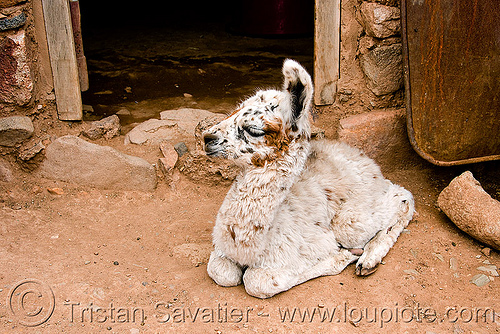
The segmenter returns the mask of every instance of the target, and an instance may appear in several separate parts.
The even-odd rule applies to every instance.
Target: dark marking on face
[[[249,144],[249,142],[245,135],[245,131],[240,127],[238,127],[237,130],[237,139],[240,140],[244,141],[247,144]]]

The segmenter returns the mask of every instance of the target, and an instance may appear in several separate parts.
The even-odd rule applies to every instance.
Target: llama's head
[[[219,156],[232,159],[244,165],[252,165],[260,167],[282,157],[287,154],[291,144],[299,140],[308,140],[310,136],[309,111],[312,102],[313,88],[311,78],[307,71],[298,63],[289,59],[284,62],[283,68],[284,82],[282,91],[270,90],[259,91],[252,97],[243,102],[229,117],[206,131],[203,135],[206,153],[210,156]]]

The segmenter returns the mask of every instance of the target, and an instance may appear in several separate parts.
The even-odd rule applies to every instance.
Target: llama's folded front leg
[[[238,264],[224,256],[221,252],[214,250],[211,254],[207,267],[207,271],[209,276],[219,285],[227,287],[240,285],[242,281],[242,268]]]
[[[268,298],[281,292],[286,291],[295,286],[314,278],[322,276],[339,274],[345,267],[359,258],[346,249],[341,249],[338,253],[318,262],[317,264],[303,270],[294,265],[289,268],[266,269],[264,268],[248,268],[243,277],[245,288],[248,294],[260,298]]]
[[[375,272],[379,264],[395,243],[398,237],[411,220],[414,212],[414,208],[413,199],[410,193],[404,190],[402,191],[400,196],[394,196],[394,201],[399,200],[398,207],[398,211],[392,219],[394,222],[387,228],[380,231],[365,245],[363,253],[357,262],[356,269],[356,274],[360,276],[366,276]]]

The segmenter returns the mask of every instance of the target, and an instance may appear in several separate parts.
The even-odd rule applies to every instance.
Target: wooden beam
[[[339,78],[340,68],[340,6],[341,0],[315,0],[315,36],[314,59],[314,82],[315,88],[314,101],[316,105],[329,105],[334,103],[337,90],[337,82]]]
[[[80,88],[74,41],[73,36],[71,19],[68,0],[42,0],[45,25],[50,58],[54,82],[54,86],[58,116],[60,120],[82,120],[82,105]]]

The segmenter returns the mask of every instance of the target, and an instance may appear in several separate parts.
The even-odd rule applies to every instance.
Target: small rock
[[[491,250],[492,249],[488,247],[484,247],[486,248],[481,249],[481,253],[482,253],[486,256],[490,256]]]
[[[0,19],[0,31],[2,31],[14,29],[18,28],[22,26],[26,23],[26,15],[23,13],[20,14],[15,16],[9,19],[9,18]]]
[[[118,261],[114,261],[113,264],[113,265],[117,265],[115,266],[119,265],[119,262]]]
[[[113,91],[109,90],[106,90],[97,92],[93,93],[96,95],[112,95],[113,93]]]
[[[353,93],[353,91],[349,89],[341,88],[340,90],[339,88],[339,93],[341,94],[348,95],[352,95]]]
[[[12,181],[13,179],[13,175],[8,163],[6,161],[0,160],[0,182],[5,182],[7,183]]]
[[[193,96],[194,95],[187,93],[185,93],[183,94],[185,98],[192,98]]]
[[[456,258],[452,257],[452,259],[451,257],[449,261],[450,267],[450,269],[454,271],[458,270],[458,262]]]
[[[489,283],[490,281],[489,277],[483,274],[478,274],[474,276],[473,276],[470,282],[474,284],[479,287],[481,287]]]
[[[116,111],[116,115],[123,116],[130,116],[132,115],[131,111],[125,108],[121,108],[117,113]]]
[[[125,93],[130,94],[132,93],[132,88],[130,87],[125,87],[124,89]]]
[[[83,264],[88,265],[92,262],[90,261],[84,261],[86,262]]]
[[[82,106],[82,111],[86,113],[93,113],[94,111],[94,110],[93,106],[84,104]]]
[[[164,157],[159,159],[160,161],[160,167],[163,166],[166,172],[169,173],[175,166],[178,160],[178,153],[175,148],[171,143],[167,141],[164,141],[160,143],[160,149]]]
[[[436,257],[436,258],[442,262],[444,262],[444,258],[441,254],[435,253],[432,254]]]
[[[174,148],[177,153],[179,157],[182,157],[184,154],[188,152],[188,149],[185,143],[183,142],[178,142],[174,147]]]
[[[58,187],[54,188],[47,188],[47,190],[50,194],[57,195],[62,195],[64,194],[64,190],[61,188],[57,188]]]
[[[108,140],[116,136],[120,135],[121,128],[120,121],[119,117],[117,115],[113,115],[102,119],[99,121],[95,121],[91,123],[88,129],[83,131],[82,134],[86,137],[92,140],[96,140],[103,137]]]
[[[407,274],[408,274],[417,276],[421,274],[420,273],[414,269],[408,269],[403,271]]]
[[[499,275],[497,271],[497,267],[494,265],[487,265],[485,266],[481,266],[476,269],[482,271],[483,271],[487,273],[491,276],[496,277],[500,276]]]
[[[34,129],[31,119],[25,116],[12,116],[8,117],[0,118],[0,146],[12,147],[21,142],[27,139],[33,135]]]
[[[34,186],[33,186],[32,190],[31,190],[33,194],[39,194],[43,192],[43,189],[40,187],[36,185]]]
[[[22,205],[15,203],[17,204],[12,204],[11,207],[11,209],[16,210],[20,210],[22,209]]]
[[[325,138],[325,131],[322,129],[313,125],[311,127],[311,138],[321,139]]]
[[[45,148],[45,147],[41,141],[39,141],[32,146],[21,151],[18,157],[22,160],[26,162],[32,159]]]

